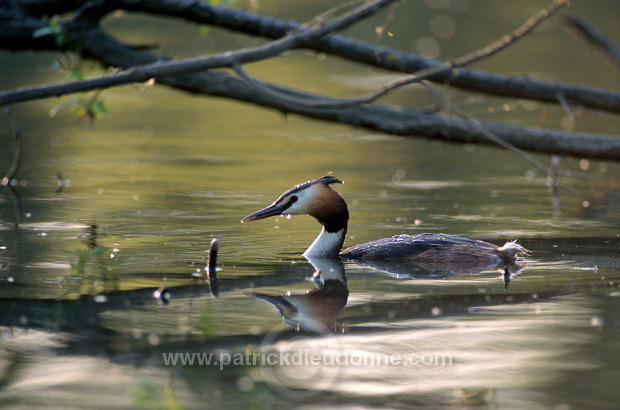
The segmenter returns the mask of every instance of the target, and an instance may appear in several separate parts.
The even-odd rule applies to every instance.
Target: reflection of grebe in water
[[[303,255],[310,259],[334,259],[340,257],[369,264],[375,261],[386,262],[395,262],[399,264],[410,263],[421,265],[430,265],[472,267],[483,267],[487,268],[514,265],[517,256],[525,255],[529,252],[514,241],[508,242],[500,247],[487,242],[453,235],[426,233],[411,235],[402,234],[353,246],[340,252],[345,239],[349,216],[347,204],[341,195],[330,187],[331,184],[343,182],[333,176],[328,175],[321,178],[303,183],[284,192],[273,204],[246,217],[240,222],[248,222],[278,215],[296,215],[307,214],[316,218],[322,225],[322,231]]]
[[[342,314],[347,302],[349,293],[344,272],[344,267],[341,261],[337,259],[310,260],[316,270],[314,277],[317,288],[306,293],[296,294],[287,293],[283,295],[272,295],[256,292],[244,292],[244,294],[269,302],[277,308],[286,323],[296,329],[318,333],[329,333],[337,320]]]

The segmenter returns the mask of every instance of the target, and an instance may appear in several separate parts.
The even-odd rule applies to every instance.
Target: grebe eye
[[[289,204],[293,204],[294,203],[298,200],[298,196],[294,195],[290,198],[289,203]]]

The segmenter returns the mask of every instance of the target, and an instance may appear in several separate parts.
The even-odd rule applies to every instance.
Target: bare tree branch
[[[419,110],[370,104],[359,106],[332,108],[316,108],[290,104],[279,99],[275,99],[247,85],[245,81],[234,76],[220,71],[207,70],[199,72],[161,78],[159,83],[191,92],[229,98],[275,109],[285,113],[294,113],[308,117],[347,124],[391,134],[403,136],[418,136],[453,142],[465,142],[495,145],[486,136],[472,129],[465,120],[436,114],[425,113]],[[523,150],[605,159],[620,160],[620,137],[574,133],[484,122],[480,122],[482,127],[500,136],[504,140]],[[155,56],[123,45],[104,33],[92,31],[93,38],[89,42],[92,51],[102,58],[107,55],[116,66],[126,67],[148,63],[156,60]],[[302,100],[310,100],[324,98],[320,96],[269,84],[269,87],[275,89],[281,94]]]
[[[127,70],[110,76],[80,82],[55,85],[42,90],[37,88],[20,90],[17,98],[15,93],[0,93],[0,104],[9,104],[14,97],[19,101],[47,96],[124,84],[128,82],[143,82],[157,76],[159,83],[191,92],[230,98],[276,109],[286,113],[294,113],[318,119],[343,123],[392,134],[442,139],[446,141],[494,144],[492,140],[461,118],[424,113],[418,110],[377,105],[349,106],[324,108],[289,103],[286,99],[315,102],[329,98],[261,82],[258,89],[248,87],[245,81],[223,72],[205,70],[186,74],[185,70],[229,66],[236,67],[240,75],[245,75],[239,64],[276,55],[286,49],[303,46],[323,47],[336,39],[351,45],[351,41],[335,35],[317,38],[356,20],[351,13],[365,13],[368,7],[377,7],[389,2],[367,2],[352,12],[315,27],[293,25],[292,29],[296,31],[267,44],[230,53],[201,58],[166,62],[152,54],[122,44],[96,26],[100,18],[120,4],[133,7],[158,4],[177,8],[175,13],[186,13],[187,9],[214,10],[201,8],[204,3],[188,2],[171,2],[167,0],[113,0],[109,2],[89,2],[69,25],[76,35],[83,53],[107,65]],[[482,128],[497,135],[504,141],[522,150],[620,160],[620,137],[582,134],[480,122]],[[574,92],[580,87],[569,85],[554,88],[553,101],[575,102],[564,91],[569,88]],[[389,61],[382,58],[390,56],[374,53],[383,50],[369,45],[363,45],[373,51],[374,61]],[[469,71],[460,68],[456,70],[450,67],[448,79],[458,78]],[[277,99],[263,92],[261,86],[287,98]],[[620,101],[618,93],[603,91],[614,100]],[[429,69],[445,70],[443,66],[433,63]],[[583,87],[592,97],[592,88]],[[490,50],[499,50],[504,46],[500,45]],[[413,56],[401,52],[401,56]],[[485,81],[490,77],[485,73]]]
[[[558,104],[557,95],[561,95],[570,103],[589,108],[620,113],[620,93],[586,86],[495,74],[472,69],[461,69],[452,71],[441,71],[426,79],[434,82],[445,83],[458,88],[506,97],[534,100]],[[189,21],[221,27],[248,34],[274,38],[278,38],[299,27],[297,23],[284,21],[239,10],[233,10],[198,2],[181,7],[172,0],[116,0],[117,7],[131,11],[139,11],[181,18]],[[307,42],[303,46],[371,66],[404,73],[412,73],[444,65],[441,62],[385,47],[376,46],[337,35],[331,35]]]
[[[558,103],[557,95],[561,95],[569,103],[588,108],[620,113],[620,93],[586,86],[539,80],[531,78],[515,77],[489,73],[478,70],[460,69],[436,73],[428,79],[434,82],[448,83],[452,86],[493,95],[554,103]],[[278,39],[289,32],[298,29],[301,25],[251,13],[245,11],[210,5],[204,2],[167,0],[110,0],[95,2],[81,1],[88,4],[88,11],[93,14],[86,20],[93,24],[106,14],[118,9],[179,18],[198,23],[221,27],[252,35]],[[336,35],[332,35],[305,42],[304,46],[318,51],[335,55],[364,64],[405,73],[411,73],[442,65],[438,61],[384,47],[375,46]],[[36,19],[23,18],[18,21],[7,19],[0,19],[0,48],[11,49],[25,49],[58,50],[51,36],[43,36],[36,39],[32,39],[32,33],[43,26],[43,22]],[[27,0],[31,3],[45,0]]]
[[[371,15],[379,9],[397,0],[375,0],[366,2],[357,8],[331,21],[322,23],[315,28],[308,26],[299,28],[286,36],[263,45],[244,49],[236,52],[228,52],[205,57],[191,58],[166,62],[159,61],[112,75],[93,79],[40,87],[26,87],[19,90],[11,90],[0,93],[0,106],[29,100],[98,89],[138,82],[144,82],[152,78],[158,78],[188,72],[215,68],[228,67],[238,64],[254,62],[276,56],[285,51],[295,48],[304,42],[332,33]],[[92,8],[85,7],[76,18],[76,22],[80,27],[78,35],[84,48],[91,50],[87,41],[92,37],[87,34],[92,31],[91,24],[94,20],[98,20],[100,16],[92,12]]]

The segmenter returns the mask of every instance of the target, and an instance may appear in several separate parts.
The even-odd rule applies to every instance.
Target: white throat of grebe
[[[319,235],[302,255],[308,259],[316,259],[337,258],[339,257],[339,253],[343,245],[346,233],[346,227],[336,232],[330,232],[326,230],[324,225]]]
[[[346,235],[349,216],[347,204],[339,193],[332,189],[329,185],[335,183],[344,183],[330,174],[321,178],[303,183],[292,188],[281,195],[273,204],[246,217],[241,222],[247,222],[254,221],[277,215],[309,215],[315,217],[322,225],[321,233],[303,254],[307,258],[338,258]]]

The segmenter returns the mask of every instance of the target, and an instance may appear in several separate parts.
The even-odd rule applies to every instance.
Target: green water
[[[97,408],[160,407],[209,408],[380,407],[609,408],[619,401],[620,279],[620,166],[615,163],[563,158],[560,164],[579,197],[563,189],[554,199],[544,175],[513,154],[494,148],[443,144],[410,138],[392,137],[281,114],[220,99],[196,97],[162,88],[124,87],[102,93],[111,116],[91,124],[78,122],[71,112],[49,118],[48,111],[63,100],[54,99],[17,105],[12,110],[23,131],[24,155],[14,188],[3,190],[0,199],[0,403],[9,407],[72,407]],[[503,277],[495,270],[463,275],[428,275],[387,273],[351,263],[344,264],[348,297],[338,290],[312,298],[314,266],[300,256],[321,228],[312,218],[301,216],[240,224],[240,219],[272,202],[283,190],[331,171],[346,183],[336,187],[349,203],[351,217],[346,246],[399,233],[443,232],[479,238],[499,244],[516,239],[533,252],[505,291]],[[565,32],[554,19],[513,48],[478,66],[492,71],[620,89],[619,75],[584,44]],[[506,4],[495,11],[476,1],[450,9],[434,9],[421,2],[401,6],[391,29],[396,35],[379,43],[413,51],[416,37],[431,35],[425,21],[439,13],[454,18],[457,37],[439,40],[444,58],[463,54],[505,33],[543,4],[524,1],[517,11]],[[251,72],[263,79],[341,95],[365,92],[391,76],[328,57],[324,61],[309,53],[297,52],[288,57],[250,66]],[[125,40],[144,41],[134,28],[143,27],[158,36],[167,30],[178,35],[156,37],[166,52],[190,55],[244,43],[215,29],[204,35],[196,27],[133,16],[129,24],[111,19],[105,23]],[[511,101],[507,112],[501,100],[457,92],[453,99],[480,119],[559,128],[566,113],[556,107]],[[319,300],[319,306],[334,306],[332,333],[319,336],[290,328],[272,305],[242,293],[251,290],[272,295],[298,294],[301,301]],[[1,88],[61,80],[63,75],[48,68],[58,56],[2,53],[0,57]],[[576,2],[566,11],[590,19],[620,44],[617,4]],[[575,131],[615,134],[620,121],[609,114],[575,111]],[[320,355],[319,365],[306,362],[270,366],[250,358],[275,349],[284,357]],[[163,356],[174,353],[213,354],[219,364],[167,365]],[[422,107],[435,101],[420,88],[399,92],[385,101]],[[208,283],[204,270],[212,237],[220,241],[216,289]],[[8,167],[13,147],[7,119],[0,123],[0,165]],[[265,13],[298,19],[322,9],[288,11],[262,1]],[[171,301],[166,306],[152,296],[162,285],[170,290]],[[352,28],[349,35],[373,40],[371,30]],[[547,165],[548,156],[533,156]]]

